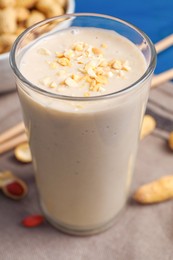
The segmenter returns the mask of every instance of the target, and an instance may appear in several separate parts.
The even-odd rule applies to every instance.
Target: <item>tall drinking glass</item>
[[[117,215],[123,208],[126,202],[133,173],[137,151],[140,131],[148,97],[153,72],[155,67],[156,59],[155,49],[149,38],[140,30],[134,26],[122,20],[104,15],[90,14],[69,14],[59,17],[55,17],[32,26],[19,36],[13,46],[10,57],[10,63],[15,75],[18,92],[22,108],[25,125],[32,154],[35,173],[42,209],[47,219],[56,227],[65,232],[78,235],[86,235],[95,233],[105,230],[114,223]],[[45,39],[62,31],[74,26],[82,28],[87,27],[97,29],[105,29],[111,32],[114,31],[126,38],[136,45],[146,62],[146,70],[141,77],[127,87],[111,93],[88,97],[68,96],[51,92],[31,83],[21,72],[21,61],[26,52],[42,39]],[[35,65],[33,62],[32,67],[33,74]]]

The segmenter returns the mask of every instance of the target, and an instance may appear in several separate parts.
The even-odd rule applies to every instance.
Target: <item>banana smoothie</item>
[[[91,232],[110,225],[126,203],[134,167],[141,124],[147,101],[151,77],[144,81],[137,83],[138,87],[131,87],[130,92],[128,87],[139,80],[148,68],[144,56],[138,47],[126,38],[111,30],[86,27],[72,27],[41,38],[26,49],[20,61],[19,68],[21,73],[31,84],[36,86],[37,90],[35,91],[19,80],[17,80],[18,89],[33,158],[37,184],[43,210],[49,221],[62,230],[73,233]]]

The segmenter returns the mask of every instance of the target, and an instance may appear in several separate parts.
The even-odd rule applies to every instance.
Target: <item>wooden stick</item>
[[[173,69],[169,69],[171,70],[168,70],[153,77],[152,81],[151,88],[153,88],[163,83],[172,79],[173,79]]]
[[[17,136],[12,139],[9,140],[4,143],[0,144],[0,154],[2,154],[14,148],[21,143],[26,142],[28,139],[25,133],[23,133]]]
[[[173,45],[173,34],[172,34],[167,37],[163,39],[157,43],[155,44],[156,52],[159,53]]]
[[[24,132],[25,129],[24,124],[25,123],[21,122],[20,123],[6,131],[0,135],[0,143],[2,143],[11,138],[23,132]]]

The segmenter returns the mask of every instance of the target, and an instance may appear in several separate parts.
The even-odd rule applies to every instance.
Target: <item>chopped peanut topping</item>
[[[101,46],[103,48],[107,48],[107,44],[102,43]]]
[[[56,88],[57,86],[56,81],[55,83],[54,81],[50,83],[49,86],[51,88]]]
[[[66,87],[79,88],[87,87],[88,91],[84,92],[84,97],[89,97],[91,94],[91,92],[104,92],[106,89],[106,85],[111,77],[118,77],[125,78],[125,74],[131,69],[127,60],[123,61],[118,59],[105,60],[102,49],[93,46],[83,42],[76,42],[71,48],[67,49],[63,52],[55,52],[55,60],[47,62],[52,69],[58,69],[58,71],[55,75],[60,77],[65,76],[60,82],[53,81],[47,77],[41,80],[42,84],[51,88],[56,88],[59,90],[58,86],[64,85],[62,88]],[[68,70],[61,70],[60,67],[71,67],[70,74]],[[48,55],[47,49],[43,49],[45,50],[40,50],[44,55]],[[100,47],[103,48],[109,47],[105,44],[101,44]],[[78,72],[74,74],[73,69],[73,64],[75,69],[76,67]],[[66,73],[68,75],[65,77]],[[79,87],[79,82],[81,83]]]
[[[40,48],[38,51],[38,53],[42,55],[46,55],[50,56],[51,55],[51,51],[47,50],[49,49],[44,48]]]
[[[117,76],[123,78],[124,76],[124,71],[120,70],[116,70],[116,72]]]
[[[106,76],[103,76],[101,75],[96,77],[96,81],[99,83],[106,84],[108,80]]]
[[[57,76],[61,76],[65,74],[66,73],[65,70],[60,70],[57,72]]]
[[[74,57],[74,51],[73,50],[69,50],[65,52],[64,55],[65,57],[69,59],[73,57]]]
[[[77,82],[81,80],[82,79],[79,75],[75,74],[72,74],[71,78],[75,81]]]
[[[113,75],[113,72],[110,71],[107,73],[108,77],[113,77],[114,73]]]
[[[92,52],[97,55],[98,55],[102,54],[102,50],[101,50],[98,48],[92,48]]]
[[[64,54],[59,52],[56,52],[56,56],[59,58],[65,57],[64,56]]]
[[[61,58],[59,58],[58,63],[63,66],[70,66],[71,64],[69,59],[65,57]]]
[[[112,69],[113,68],[117,70],[121,70],[123,67],[123,65],[121,61],[120,60],[116,60],[112,65]]]
[[[50,77],[46,77],[42,79],[41,78],[40,83],[42,83],[44,86],[48,86],[51,82],[51,81]]]
[[[57,63],[55,62],[48,62],[48,63],[50,67],[50,68],[55,69],[58,67]]]
[[[65,84],[70,87],[77,87],[77,82],[70,77],[69,77],[65,80]]]
[[[105,67],[109,65],[108,64],[106,61],[102,61],[100,64],[101,67]]]
[[[83,42],[80,42],[78,43],[73,46],[73,50],[81,52],[81,50],[82,52],[85,46]]]
[[[131,69],[131,66],[130,68],[128,61],[125,61],[123,64],[123,70],[128,71],[132,70]]]

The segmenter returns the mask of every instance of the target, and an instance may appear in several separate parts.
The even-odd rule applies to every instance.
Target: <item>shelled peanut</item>
[[[173,150],[173,131],[171,132],[170,132],[168,140],[168,144],[170,149]]]
[[[149,204],[162,202],[166,200],[173,199],[173,175],[169,175],[171,176],[165,176],[150,183],[144,185],[138,188],[133,197],[136,201],[142,204]]]
[[[23,32],[25,29],[38,22],[47,18],[55,16],[64,14],[66,10],[67,0],[0,0],[0,54],[7,52],[11,49],[12,44],[19,34]]]
[[[153,117],[149,115],[145,115],[143,120],[142,127],[140,135],[140,139],[142,139],[146,136],[152,133],[156,127],[156,121]]]
[[[0,188],[4,194],[5,195],[9,198],[16,200],[19,200],[26,196],[28,192],[28,187],[26,183],[22,180],[15,176],[12,172],[8,171],[2,171],[4,172],[0,172]]]

